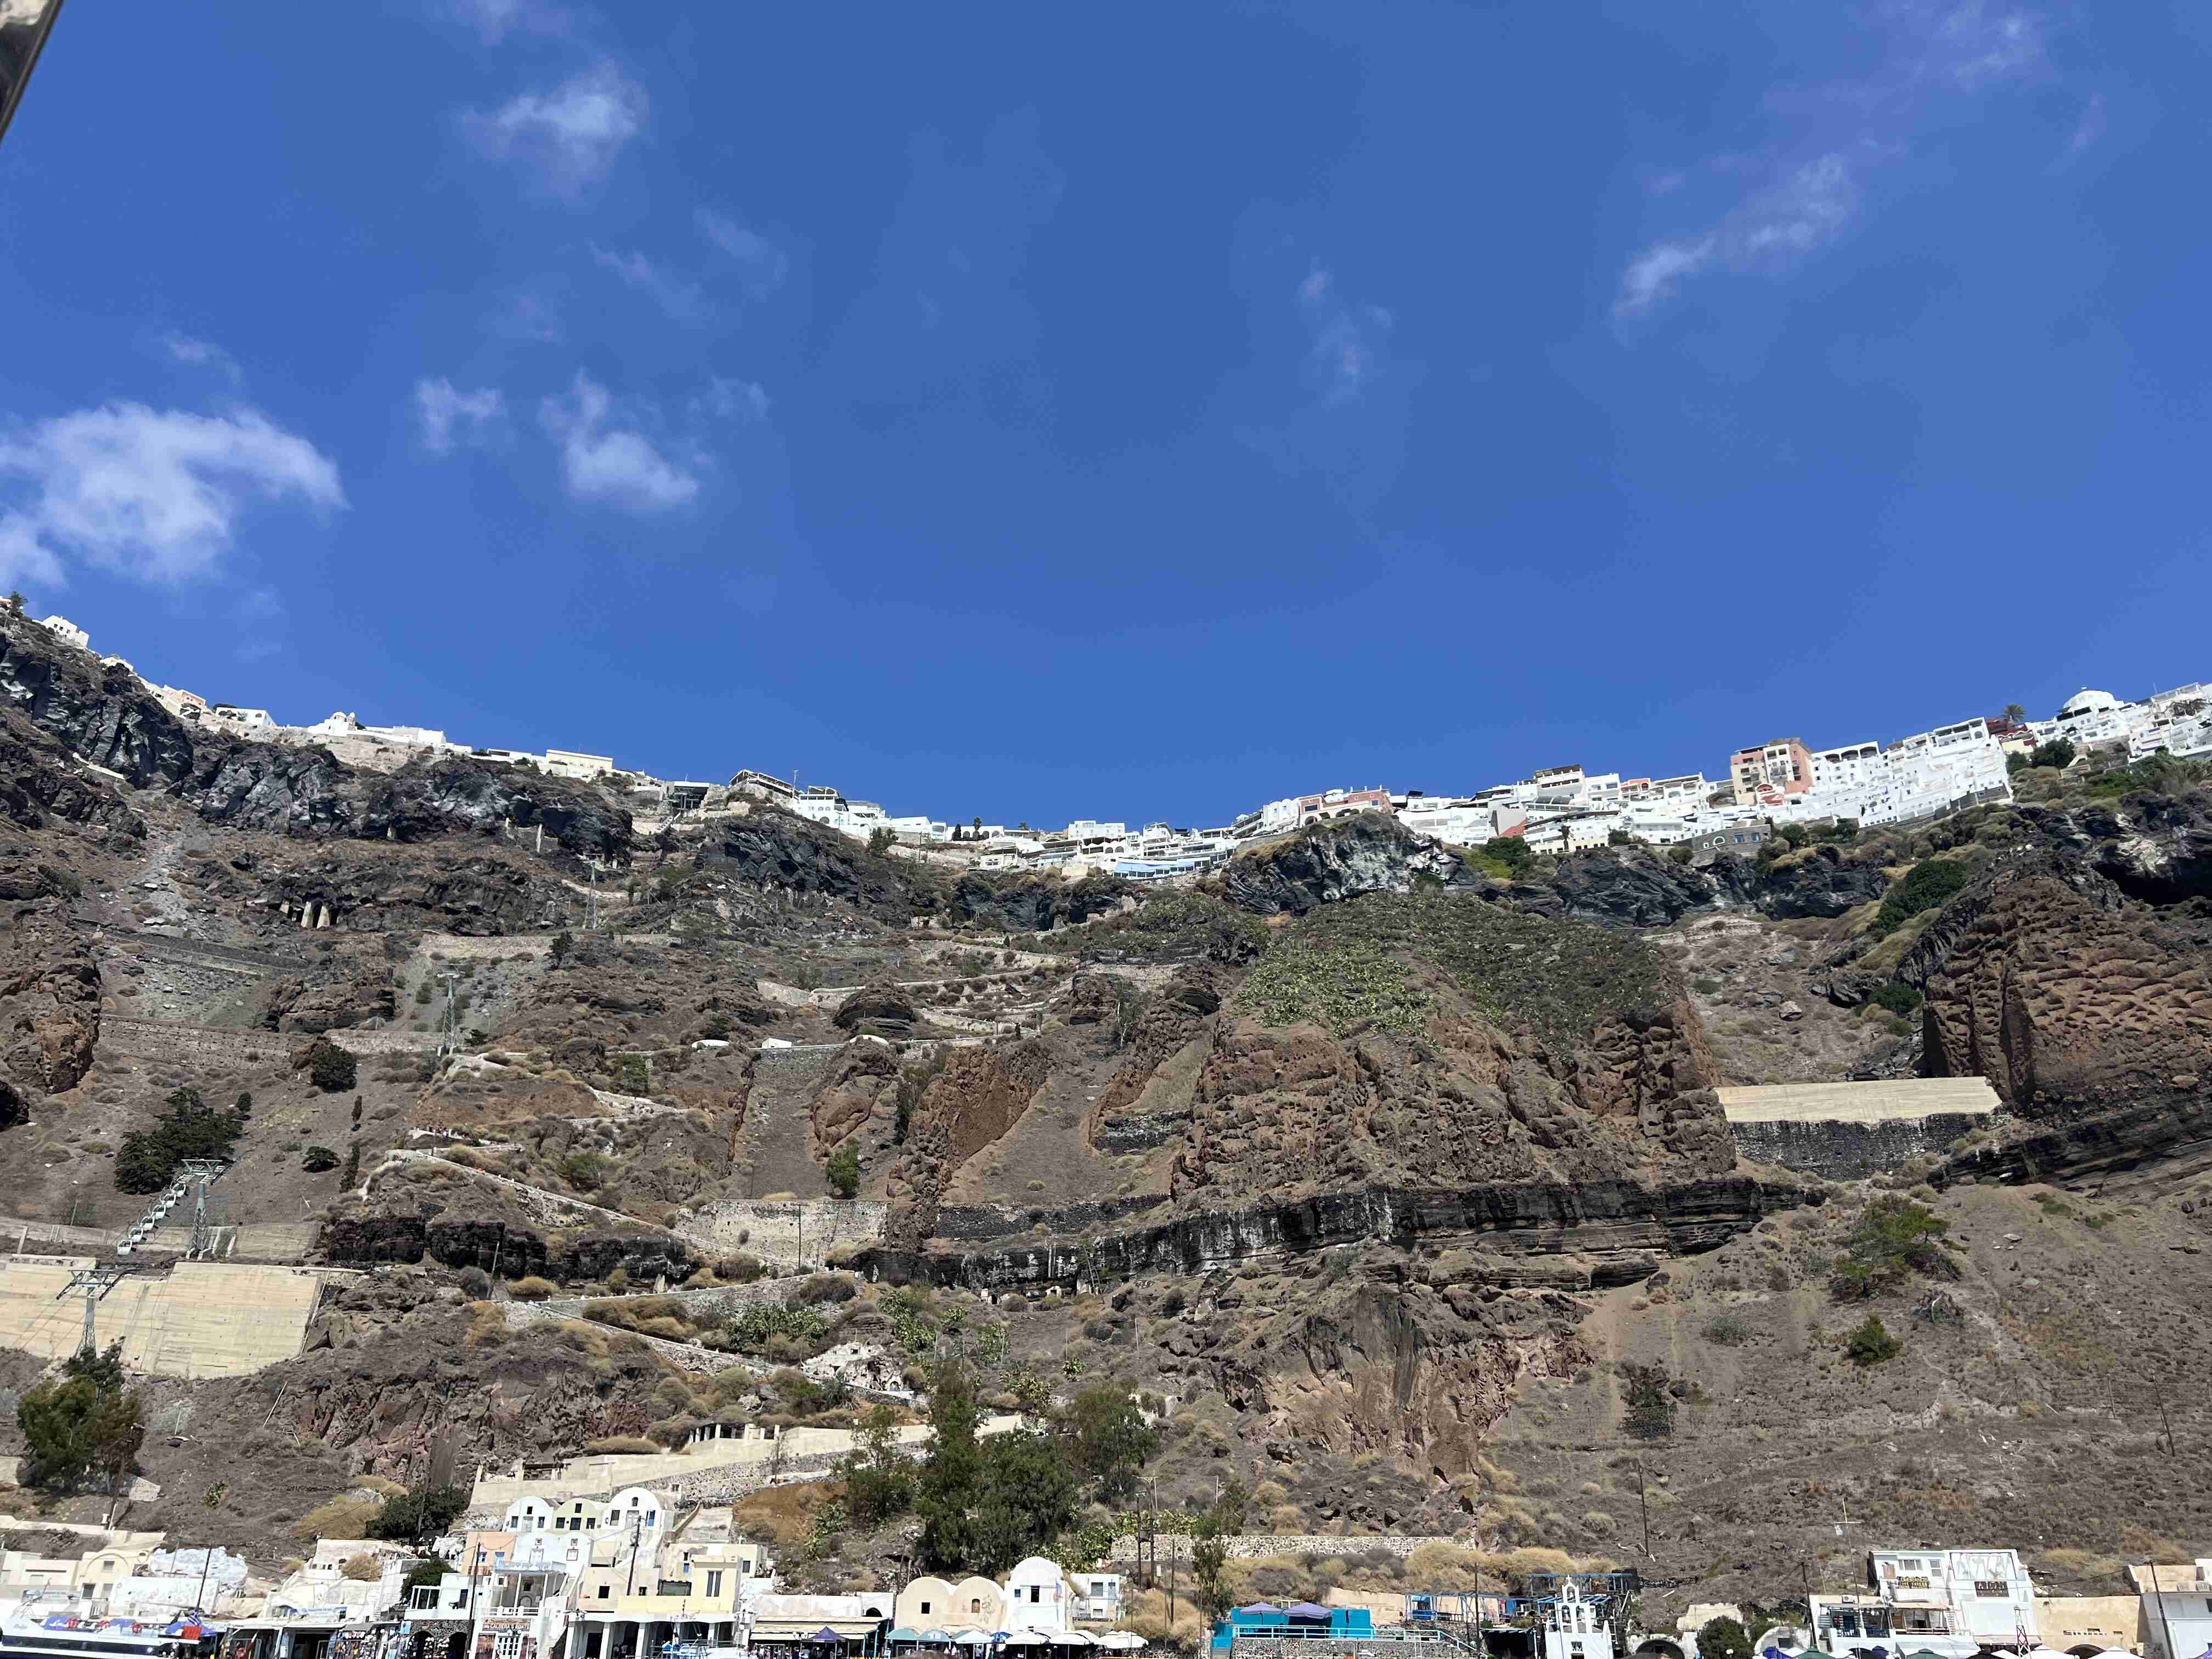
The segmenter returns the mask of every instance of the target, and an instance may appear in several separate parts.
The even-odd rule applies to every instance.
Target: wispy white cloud
[[[550,91],[522,94],[495,112],[466,112],[463,128],[484,155],[529,167],[546,190],[572,198],[604,177],[623,147],[643,131],[648,108],[647,94],[612,61],[604,61]]]
[[[1625,314],[1643,311],[1671,294],[1680,283],[1717,265],[1738,270],[1783,264],[1811,252],[1848,227],[1862,198],[1853,157],[1833,152],[1808,161],[1748,198],[1714,227],[1695,235],[1656,242],[1632,260],[1624,276],[1615,312]]]
[[[753,298],[763,298],[780,286],[787,273],[789,260],[783,249],[760,234],[747,228],[728,214],[702,207],[695,213],[695,222],[701,234],[735,264],[740,281]]]
[[[1645,313],[1705,273],[1784,270],[1850,232],[1876,198],[1873,182],[1884,168],[1912,155],[1927,131],[1972,106],[1968,100],[2039,73],[2045,64],[2045,21],[2034,11],[1984,0],[1880,0],[1863,12],[1867,30],[1885,46],[1877,66],[1863,76],[1808,88],[1780,89],[1769,102],[1790,114],[1792,127],[1758,153],[1711,157],[1695,169],[1655,169],[1652,196],[1675,198],[1706,194],[1684,185],[1692,178],[1726,186],[1730,199],[1698,225],[1655,239],[1626,261],[1613,308],[1617,319]]]
[[[496,387],[483,387],[472,392],[459,392],[447,377],[424,378],[417,382],[414,396],[421,441],[432,454],[447,455],[460,446],[482,444],[495,432],[504,419],[507,406],[501,392]]]
[[[696,281],[635,251],[626,253],[594,246],[592,251],[596,264],[617,274],[626,284],[648,296],[671,319],[688,325],[706,321],[710,311],[704,291]]]
[[[691,412],[696,419],[710,416],[725,419],[741,417],[749,420],[765,420],[770,406],[767,393],[758,383],[732,378],[711,377],[706,390],[692,399]]]
[[[2040,64],[2045,58],[2045,26],[2040,15],[2023,9],[1988,4],[1982,1],[1902,0],[1893,10],[1908,29],[1923,33],[1928,44],[1922,63],[1924,72],[1971,91],[1994,81],[2014,77]]]
[[[509,32],[565,34],[574,26],[574,15],[568,8],[544,0],[449,0],[447,9],[458,20],[475,28],[488,45],[498,45]]]
[[[622,424],[609,391],[579,371],[567,397],[549,397],[540,401],[540,417],[546,431],[560,443],[564,483],[572,497],[642,513],[661,512],[681,507],[696,498],[702,488],[699,476],[667,459],[637,423]]]
[[[1299,306],[1313,339],[1307,362],[1307,375],[1325,403],[1338,403],[1359,397],[1382,360],[1395,321],[1388,310],[1373,305],[1345,303],[1335,293],[1333,275],[1316,263],[1299,288]]]
[[[192,367],[211,368],[223,374],[234,385],[242,378],[240,368],[234,357],[219,345],[173,331],[164,337],[163,346],[173,361]]]
[[[1316,260],[1291,291],[1305,341],[1297,368],[1305,392],[1285,414],[1236,430],[1237,438],[1287,476],[1314,475],[1351,512],[1363,519],[1378,506],[1402,471],[1413,395],[1425,370],[1397,355],[1393,347],[1395,319],[1387,307],[1347,298],[1333,270]]]
[[[173,582],[208,574],[234,544],[241,520],[253,501],[295,500],[325,511],[345,505],[338,468],[311,443],[248,408],[220,416],[155,409],[138,404],[113,404],[51,418],[0,438],[0,580],[27,577],[58,586],[70,562],[155,581]]]

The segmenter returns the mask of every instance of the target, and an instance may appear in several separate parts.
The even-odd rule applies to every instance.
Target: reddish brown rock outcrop
[[[911,1247],[934,1231],[938,1205],[955,1171],[970,1158],[1011,1129],[1050,1075],[1051,1057],[1042,1043],[1029,1042],[1006,1047],[955,1050],[912,1113],[904,1155],[892,1171],[887,1235]]]
[[[2212,1098],[2212,969],[2202,945],[2179,922],[2142,907],[2120,904],[2094,882],[2027,872],[1999,877],[1970,911],[1971,917],[1927,985],[1924,1019],[1929,1066],[1939,1075],[1984,1075],[2008,1106],[2025,1117],[2055,1121],[2164,1100],[2202,1109]]]
[[[864,1042],[849,1044],[841,1052],[813,1102],[810,1115],[810,1152],[815,1161],[821,1164],[849,1139],[860,1137],[859,1153],[864,1165],[870,1165],[894,1141],[901,1065],[897,1052],[886,1044]]]
[[[1678,1002],[1659,1018],[1604,1022],[1586,1044],[1562,1053],[1523,1030],[1504,1028],[1463,1006],[1433,1017],[1424,1036],[1408,1040],[1377,1029],[1340,1037],[1310,1024],[1270,1028],[1246,1017],[1224,1020],[1198,1081],[1189,1136],[1174,1166],[1175,1194],[1210,1202],[1351,1189],[1374,1182],[1454,1188],[1500,1181],[1616,1178],[1673,1181],[1725,1173],[1735,1165],[1734,1143],[1707,1079],[1702,1036],[1686,1005]],[[1448,1006],[1451,988],[1432,980],[1433,994]]]
[[[52,897],[10,905],[0,922],[0,1063],[19,1088],[37,1091],[61,1091],[73,1087],[89,1071],[99,1032],[101,986],[98,964],[88,945],[71,929],[65,904]]]

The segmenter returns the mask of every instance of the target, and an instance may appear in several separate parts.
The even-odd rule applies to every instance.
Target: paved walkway
[[[1863,1123],[1922,1119],[1942,1115],[1989,1115],[2001,1104],[1985,1078],[1973,1077],[1723,1087],[1716,1091],[1730,1122],[1795,1121],[1845,1121]]]

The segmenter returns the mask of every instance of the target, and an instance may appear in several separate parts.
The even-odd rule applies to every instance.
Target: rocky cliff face
[[[1449,1278],[1483,1286],[1576,1288],[1637,1282],[1669,1256],[1711,1249],[1772,1212],[1822,1200],[1819,1190],[1730,1176],[1671,1184],[1610,1181],[1474,1183],[1449,1190],[1384,1186],[1235,1209],[1199,1211],[1080,1241],[975,1251],[921,1249],[893,1241],[862,1259],[869,1273],[992,1291],[1088,1290],[1155,1273],[1199,1274],[1261,1259],[1303,1256],[1335,1247],[1364,1243],[1469,1252],[1450,1259]]]
[[[1012,1128],[1051,1074],[1051,1057],[1042,1045],[1033,1042],[998,1048],[976,1048],[954,1050],[912,1113],[904,1153],[890,1175],[887,1234],[916,1246],[935,1231],[937,1206],[959,1166]]]
[[[846,1141],[859,1136],[858,1153],[864,1165],[872,1168],[894,1145],[901,1066],[896,1051],[884,1043],[851,1043],[837,1054],[835,1063],[813,1101],[810,1113],[809,1152],[817,1163],[823,1162]]]
[[[1507,1031],[1468,1010],[1438,1014],[1421,1038],[1404,1042],[1373,1032],[1339,1037],[1309,1025],[1272,1030],[1246,1018],[1222,1026],[1198,1079],[1189,1134],[1175,1163],[1177,1197],[1347,1189],[1381,1181],[1443,1187],[1495,1181],[1714,1175],[1734,1166],[1734,1143],[1700,1065],[1686,1004],[1655,1020],[1607,1022],[1580,1051],[1563,1056],[1527,1032]]]
[[[1116,913],[1136,892],[1133,884],[1112,877],[1092,875],[1071,884],[1052,876],[969,874],[960,877],[953,885],[950,905],[952,918],[958,926],[1003,933],[1040,932]]]
[[[546,842],[579,856],[611,857],[628,852],[630,817],[591,786],[454,756],[416,757],[395,774],[361,772],[342,765],[325,750],[234,743],[204,748],[191,772],[173,791],[212,824],[296,836],[420,842],[459,831],[543,830]]]
[[[1139,1152],[1184,1137],[1190,1125],[1189,1105],[1152,1087],[1163,1066],[1193,1042],[1211,1035],[1222,1001],[1224,972],[1209,963],[1194,963],[1182,969],[1139,1011],[1121,1060],[1092,1109],[1085,1130],[1091,1146],[1110,1152]]]
[[[2031,870],[2002,872],[1970,903],[1938,919],[1953,939],[1939,968],[1926,979],[1926,1050],[1931,1071],[1940,1075],[1985,1075],[2008,1106],[2026,1117],[2063,1119],[2163,1099],[2212,1108],[2212,963],[2208,963],[2203,929],[2177,927],[2148,910],[2113,903],[2096,878],[2072,882]]]
[[[267,994],[263,1023],[269,1030],[287,1033],[315,1034],[360,1026],[369,1022],[389,1023],[396,1011],[392,968],[381,938],[355,935],[343,939],[320,961],[296,974],[275,981]]]
[[[1731,1169],[1734,1148],[1714,1095],[1706,1041],[1673,969],[1654,947],[1620,933],[1513,913],[1473,898],[1370,896],[1316,913],[1285,932],[1222,1012],[1194,1097],[1190,1135],[1175,1161],[1175,1191],[1190,1196],[1347,1189],[1369,1182],[1451,1186],[1504,1179],[1692,1178]]]
[[[100,1028],[101,981],[97,961],[87,940],[72,928],[64,901],[45,896],[0,905],[0,1066],[13,1100],[0,1100],[0,1116],[19,1121],[24,1112],[24,1096],[73,1088],[89,1071]]]
[[[0,696],[70,753],[118,774],[140,787],[184,777],[192,763],[192,744],[185,726],[148,696],[134,675],[120,666],[106,666],[89,653],[67,645],[28,618],[11,612],[0,619]]]
[[[73,771],[60,744],[11,707],[0,706],[0,813],[20,828],[34,830],[54,820],[72,823],[96,825],[132,840],[144,836],[145,826],[106,782]]]
[[[1419,878],[1451,888],[1473,888],[1481,884],[1463,862],[1426,838],[1414,835],[1389,816],[1370,812],[1323,821],[1288,837],[1237,854],[1223,870],[1219,878],[1223,895],[1243,909],[1259,915],[1303,915],[1318,906],[1372,893],[1407,894],[1414,890]]]
[[[850,902],[879,921],[896,927],[937,909],[940,896],[933,873],[925,866],[872,851],[840,832],[769,806],[756,805],[747,816],[731,821],[706,856],[730,874],[766,890],[825,896]]]
[[[695,1253],[679,1239],[640,1229],[635,1234],[598,1231],[550,1241],[544,1231],[524,1224],[381,1206],[335,1213],[325,1224],[320,1248],[325,1260],[344,1264],[434,1262],[451,1268],[476,1267],[511,1279],[535,1274],[572,1284],[603,1280],[615,1267],[623,1267],[634,1282],[650,1284],[661,1275],[679,1283],[703,1265]]]
[[[467,842],[385,848],[338,841],[316,849],[273,851],[253,860],[242,888],[289,921],[306,905],[329,908],[335,928],[357,932],[450,932],[465,934],[499,934],[527,931],[570,908],[575,901],[541,864],[516,851]]]

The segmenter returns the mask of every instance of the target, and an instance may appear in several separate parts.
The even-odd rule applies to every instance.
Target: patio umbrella
[[[949,1638],[954,1644],[966,1646],[991,1646],[994,1640],[993,1634],[977,1629],[969,1628],[956,1632]]]
[[[1003,1645],[1010,1647],[1030,1647],[1049,1644],[1047,1637],[1034,1629],[1025,1628],[1008,1634],[1005,1638]]]
[[[1079,1631],[1069,1630],[1052,1634],[1051,1645],[1081,1648],[1098,1645],[1097,1640],[1088,1633]]]
[[[811,1644],[837,1645],[842,1645],[845,1639],[837,1632],[826,1626],[816,1632],[809,1640]]]
[[[948,1644],[953,1640],[951,1634],[943,1628],[931,1627],[922,1630],[916,1639],[925,1643]]]
[[[1283,1609],[1272,1604],[1262,1601],[1236,1609],[1236,1612],[1249,1614],[1272,1614],[1282,1613]]]

